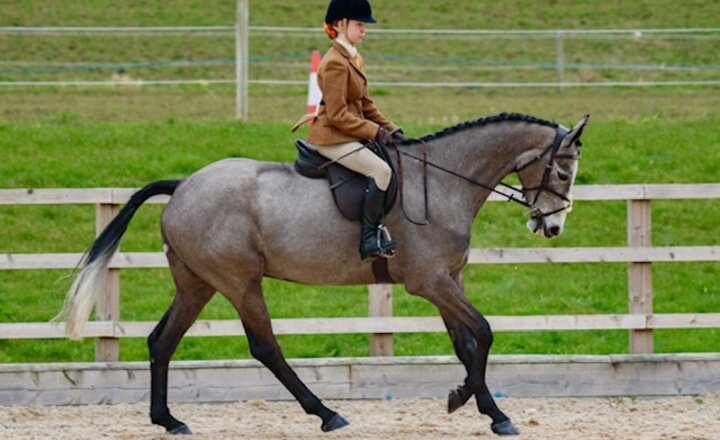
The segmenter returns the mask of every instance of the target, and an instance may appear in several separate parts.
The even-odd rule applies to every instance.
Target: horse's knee
[[[160,334],[164,325],[164,320],[160,320],[162,321],[156,326],[147,338],[147,346],[151,353],[156,349]]]
[[[157,339],[153,332],[148,336],[147,340],[147,344],[148,350],[151,356],[152,358],[153,354],[156,350],[156,341]]]
[[[467,326],[461,330],[460,334],[455,336],[454,342],[457,349],[458,355],[469,362],[474,358],[479,347],[483,349],[488,350],[492,344],[494,337],[488,322],[482,317],[474,333]]]
[[[492,345],[494,341],[494,338],[490,324],[485,318],[481,316],[477,327],[478,341],[478,345],[485,345],[489,349]]]
[[[158,339],[152,335],[150,335],[147,341],[151,362],[152,364],[156,365],[160,365],[164,364],[169,361],[171,356],[168,350],[164,349],[162,345]]]
[[[161,357],[162,351],[160,344],[159,335],[161,330],[159,325],[147,338],[147,345],[151,360],[158,360],[159,357]]]
[[[477,349],[477,343],[474,338],[470,337],[471,338],[466,338],[461,342],[462,346],[461,348],[464,349],[464,353],[468,353],[473,357]]]
[[[256,338],[248,337],[250,352],[253,357],[265,365],[272,363],[282,356],[280,348],[276,344],[258,341]]]

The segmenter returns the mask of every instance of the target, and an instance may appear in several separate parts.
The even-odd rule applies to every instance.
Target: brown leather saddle
[[[298,150],[298,156],[294,165],[298,173],[304,176],[312,178],[327,178],[336,204],[341,213],[350,220],[355,221],[361,220],[362,216],[363,198],[367,183],[367,177],[346,168],[338,163],[327,164],[329,160],[320,154],[313,147],[302,140],[296,140],[295,144]],[[395,170],[386,149],[377,143],[368,141],[366,144],[369,149],[390,165],[392,172],[392,177],[387,193],[385,208],[386,214],[391,210],[397,197],[397,180]]]

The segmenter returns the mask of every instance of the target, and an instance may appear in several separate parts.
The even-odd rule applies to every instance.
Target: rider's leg
[[[378,188],[383,192],[387,190],[391,179],[391,170],[388,164],[367,148],[364,148],[362,143],[358,142],[349,142],[340,144],[328,145],[315,145],[318,152],[328,159],[336,161],[347,168],[358,173],[374,179]]]
[[[361,258],[367,260],[377,257],[389,257],[393,255],[392,249],[397,243],[393,241],[384,241],[380,228],[384,214],[385,198],[392,174],[391,167],[371,151],[363,147],[359,141],[335,145],[317,145],[317,150],[324,156],[339,163],[352,170],[368,177],[368,183],[365,194],[363,204],[362,231],[360,248]]]
[[[383,257],[387,258],[393,255],[392,249],[397,245],[397,241],[384,241],[381,229],[385,227],[382,222],[385,209],[385,192],[380,190],[373,178],[368,178],[368,181],[364,196],[360,250],[361,257],[363,261],[367,261],[377,257]]]

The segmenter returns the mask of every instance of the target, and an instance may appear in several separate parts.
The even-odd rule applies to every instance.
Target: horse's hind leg
[[[170,266],[176,286],[176,295],[172,304],[148,338],[148,344],[151,360],[151,400],[150,415],[152,423],[165,427],[172,434],[191,434],[189,428],[183,423],[172,416],[167,405],[168,371],[169,362],[181,339],[185,333],[197,318],[199,314],[215,292],[213,288],[198,277],[169,249],[167,255]]]
[[[295,373],[287,363],[272,330],[270,318],[263,295],[261,285],[261,277],[249,281],[248,285],[243,294],[238,296],[226,295],[235,307],[241,318],[249,343],[251,354],[271,371],[295,398],[300,404],[307,414],[316,415],[322,419],[321,429],[326,432],[332,431],[350,424],[345,418],[323,405],[319,398],[311,392]]]

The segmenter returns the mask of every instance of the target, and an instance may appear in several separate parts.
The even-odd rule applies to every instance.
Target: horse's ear
[[[574,127],[566,136],[563,140],[561,147],[565,147],[571,145],[576,141],[580,139],[586,125],[587,125],[590,115],[586,114]]]

